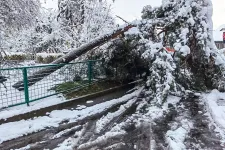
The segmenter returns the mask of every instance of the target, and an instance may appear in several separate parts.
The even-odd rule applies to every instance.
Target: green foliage
[[[88,82],[89,81],[84,80],[83,81],[75,82],[67,82],[60,84],[59,84],[51,89],[51,90],[55,90],[56,92],[63,93],[64,96],[68,99],[74,98],[85,95],[102,91],[110,88],[113,87],[120,85],[118,82],[109,81],[109,80],[97,82],[95,82],[89,85]]]
[[[102,57],[105,57],[105,61],[104,66],[106,70],[106,75],[109,77],[115,77],[117,81],[118,80],[122,82],[127,82],[132,81],[138,78],[140,78],[141,75],[145,73],[146,75],[148,72],[148,63],[146,62],[142,59],[140,54],[136,52],[136,44],[135,40],[131,40],[131,38],[127,38],[125,39],[116,39],[111,43],[107,49],[111,52],[109,53],[104,53],[106,54]]]
[[[71,82],[67,82],[60,84],[57,85],[53,88],[50,90],[55,90],[57,93],[60,92],[66,91],[70,89],[73,89],[85,83],[86,82],[73,82],[69,81]]]
[[[37,56],[36,59],[37,63],[44,63],[44,58],[40,56]]]

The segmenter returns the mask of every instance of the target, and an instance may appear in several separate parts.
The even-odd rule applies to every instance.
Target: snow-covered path
[[[124,103],[133,98],[137,96],[138,92],[139,91],[135,91],[135,92],[126,95],[120,98],[101,103],[90,107],[84,108],[80,110],[79,111],[80,107],[76,110],[57,110],[53,111],[46,116],[44,116],[27,120],[23,120],[15,122],[12,122],[0,125],[0,143],[14,139],[20,137],[44,130],[48,128],[56,128],[62,126],[64,121],[68,124],[71,123],[76,122],[103,112],[108,110],[118,105],[119,104]],[[0,144],[1,150],[2,148]]]
[[[225,93],[219,92],[218,90],[214,90],[209,93],[207,93],[203,94],[203,102],[205,103],[207,110],[208,114],[207,114],[208,116],[211,120],[211,125],[215,126],[215,130],[217,131],[221,138],[222,143],[225,150]]]
[[[223,116],[222,112],[223,104],[221,99],[225,95],[215,90],[207,94],[191,94],[186,97],[181,98],[173,96],[169,96],[166,103],[160,108],[156,106],[154,102],[149,105],[148,112],[143,114],[141,113],[142,107],[145,102],[139,97],[141,89],[131,93],[122,97],[88,107],[80,107],[76,110],[70,110],[52,111],[49,115],[22,121],[9,123],[0,125],[0,138],[1,140],[0,149],[14,148],[9,146],[12,142],[19,143],[20,150],[26,150],[34,148],[39,149],[73,150],[71,149],[87,150],[91,149],[95,150],[99,148],[104,150],[113,149],[127,149],[134,150],[138,148],[146,149],[150,147],[153,149],[159,149],[168,148],[172,150],[198,149],[217,150],[223,149],[224,135],[223,128],[225,125],[218,115]],[[27,143],[20,144],[24,139]],[[7,141],[15,138],[18,138],[8,142]],[[26,140],[31,138],[31,141]]]

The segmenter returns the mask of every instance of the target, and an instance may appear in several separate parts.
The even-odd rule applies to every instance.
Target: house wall
[[[215,43],[218,49],[222,49],[225,48],[225,43],[224,43],[220,41],[219,42],[215,41]]]

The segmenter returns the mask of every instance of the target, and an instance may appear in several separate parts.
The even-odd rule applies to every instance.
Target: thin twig
[[[125,23],[130,24],[130,23],[121,17],[116,15],[116,17],[120,19],[125,22]]]

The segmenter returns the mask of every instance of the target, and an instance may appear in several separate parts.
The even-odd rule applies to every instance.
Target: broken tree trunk
[[[127,31],[134,26],[130,25],[127,26],[122,28],[120,28],[118,29],[109,34],[104,35],[93,40],[86,44],[85,44],[78,48],[74,50],[73,50],[64,56],[57,59],[50,64],[62,64],[62,65],[57,66],[53,66],[46,68],[40,70],[36,72],[32,75],[28,77],[28,86],[30,86],[41,80],[45,77],[64,66],[63,64],[64,64],[68,63],[72,61],[77,58],[83,54],[84,54],[90,50],[110,40],[111,39],[115,38],[119,35]],[[24,90],[24,83],[23,81],[19,81],[13,85],[13,87],[19,90]]]

